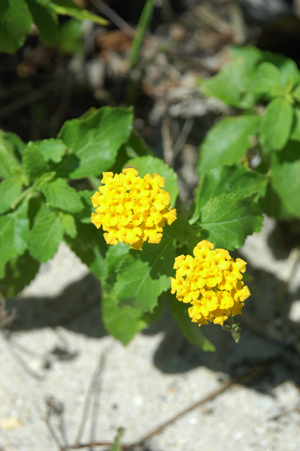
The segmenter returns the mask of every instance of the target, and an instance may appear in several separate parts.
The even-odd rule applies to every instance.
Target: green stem
[[[13,209],[17,208],[16,207],[26,196],[31,195],[29,194],[33,192],[33,187],[29,187],[19,195],[11,205],[11,208]]]
[[[132,45],[129,59],[130,69],[134,68],[138,62],[141,47],[144,36],[148,29],[152,18],[154,7],[154,0],[147,0],[142,12],[138,25],[133,41]]]

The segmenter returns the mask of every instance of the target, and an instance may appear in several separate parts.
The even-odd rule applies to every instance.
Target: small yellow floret
[[[175,259],[174,268],[176,272],[175,278],[171,278],[171,290],[172,294],[176,294],[177,299],[185,303],[190,303],[193,305],[188,310],[190,318],[200,326],[209,322],[222,325],[230,315],[234,316],[240,314],[245,300],[250,296],[250,292],[247,286],[242,282],[243,274],[246,269],[246,262],[239,258],[234,261],[227,250],[221,249],[213,249],[214,245],[210,241],[202,240],[193,250],[194,257],[187,255],[180,255]]]
[[[147,173],[144,178],[139,177],[137,171],[133,168],[128,168],[123,170],[121,174],[114,174],[111,172],[104,172],[99,190],[91,198],[96,213],[92,213],[91,222],[98,228],[102,227],[105,232],[104,237],[108,244],[116,244],[119,242],[124,242],[131,245],[131,248],[141,250],[144,242],[157,243],[161,242],[163,228],[166,222],[170,226],[176,219],[176,209],[169,210],[170,204],[170,194],[162,189],[164,186],[164,178],[155,173],[153,177]]]

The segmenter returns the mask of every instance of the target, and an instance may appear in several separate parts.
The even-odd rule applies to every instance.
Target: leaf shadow
[[[300,245],[300,223],[299,219],[295,219],[291,221],[286,221],[276,222],[275,226],[271,232],[268,236],[267,242],[269,247],[270,248],[275,259],[278,260],[286,259],[289,255],[292,249]]]
[[[237,376],[246,371],[256,362],[267,362],[275,359],[267,374],[250,386],[261,392],[271,394],[272,388],[290,379],[300,386],[300,357],[290,343],[277,343],[261,335],[247,325],[243,319],[243,315],[237,318],[242,327],[242,337],[240,343],[236,344],[229,333],[225,332],[220,326],[211,325],[203,326],[203,332],[216,348],[216,353],[205,352],[188,343],[178,326],[171,317],[170,313],[166,307],[160,320],[141,333],[146,336],[156,335],[163,332],[163,337],[156,349],[153,356],[153,364],[164,374],[182,374],[200,366],[204,366],[214,372],[220,374],[220,378]],[[100,285],[93,275],[89,274],[82,279],[71,284],[59,295],[55,297],[29,297],[10,299],[7,304],[9,310],[16,308],[17,312],[17,319],[7,328],[11,332],[15,331],[32,330],[49,327],[56,328],[61,326],[76,333],[99,339],[107,335],[102,322],[99,302],[101,294]],[[251,298],[246,302],[244,311],[266,326],[274,307],[274,301],[281,288],[282,282],[271,272],[255,269],[249,265],[248,272],[254,279],[248,283],[251,293]],[[300,298],[300,288],[287,294],[284,300],[284,307],[287,312],[293,302]],[[59,354],[58,358],[65,358],[60,351],[54,349],[53,354]],[[68,355],[65,359],[74,358],[74,355]]]
[[[91,337],[100,338],[107,335],[101,319],[100,308],[100,299],[101,293],[99,281],[91,274],[87,274],[84,278],[69,285],[58,295],[54,297],[47,296],[39,297],[27,296],[29,297],[18,297],[8,300],[7,305],[9,310],[16,310],[16,318],[7,329],[10,331],[31,330],[49,327],[55,328],[59,326],[62,326],[76,333],[83,334]]]
[[[203,351],[190,344],[183,336],[178,326],[173,320],[169,311],[166,307],[160,321],[141,333],[148,335],[153,335],[163,332],[164,337],[157,347],[153,357],[153,363],[161,371],[166,374],[173,374],[184,373],[198,367],[203,366],[215,372],[220,374],[221,379],[226,375],[232,378],[244,373],[255,363],[273,362],[266,375],[250,386],[263,393],[271,394],[272,388],[288,380],[293,380],[298,386],[300,382],[300,356],[290,342],[276,342],[256,331],[246,323],[241,314],[237,318],[242,328],[242,337],[240,342],[236,344],[229,333],[225,331],[219,326],[211,324],[202,327],[202,332],[216,346],[216,352],[212,353]],[[244,312],[257,320],[259,324],[266,327],[274,308],[276,298],[282,287],[282,282],[270,272],[255,269],[248,264],[247,273],[253,277],[253,281],[247,282],[252,296],[245,302]],[[288,312],[293,302],[300,298],[300,289],[295,292],[286,294],[284,301],[284,311]],[[281,332],[282,325],[275,316],[274,326]]]

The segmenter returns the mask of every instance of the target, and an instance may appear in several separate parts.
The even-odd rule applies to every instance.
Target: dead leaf
[[[96,38],[96,42],[97,46],[101,48],[102,51],[110,51],[118,53],[123,53],[127,51],[130,47],[132,42],[132,38],[127,35],[123,30],[113,30],[115,31],[110,31],[104,34],[102,34]]]

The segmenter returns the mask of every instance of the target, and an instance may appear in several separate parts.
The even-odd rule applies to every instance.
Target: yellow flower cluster
[[[116,245],[118,242],[124,242],[131,245],[131,248],[141,250],[144,242],[155,243],[159,243],[162,237],[163,228],[166,222],[170,225],[176,220],[176,209],[169,210],[170,202],[170,194],[163,190],[164,184],[164,178],[155,173],[153,177],[147,173],[144,178],[137,176],[138,172],[133,168],[123,169],[122,174],[115,174],[108,172],[103,172],[102,185],[99,189],[91,198],[96,213],[92,213],[91,221],[98,228],[102,227],[105,232],[104,237],[107,243]]]
[[[185,303],[191,303],[193,306],[188,309],[189,315],[193,322],[197,322],[199,326],[211,322],[222,325],[230,315],[234,316],[241,313],[244,301],[250,296],[250,292],[247,286],[241,281],[246,268],[246,262],[239,258],[235,261],[225,249],[217,249],[213,250],[214,246],[211,242],[204,240],[197,244],[193,251],[194,257],[181,255],[175,259],[174,269],[176,269],[176,274],[175,278],[171,278],[171,284],[172,294],[176,293],[177,299]]]

